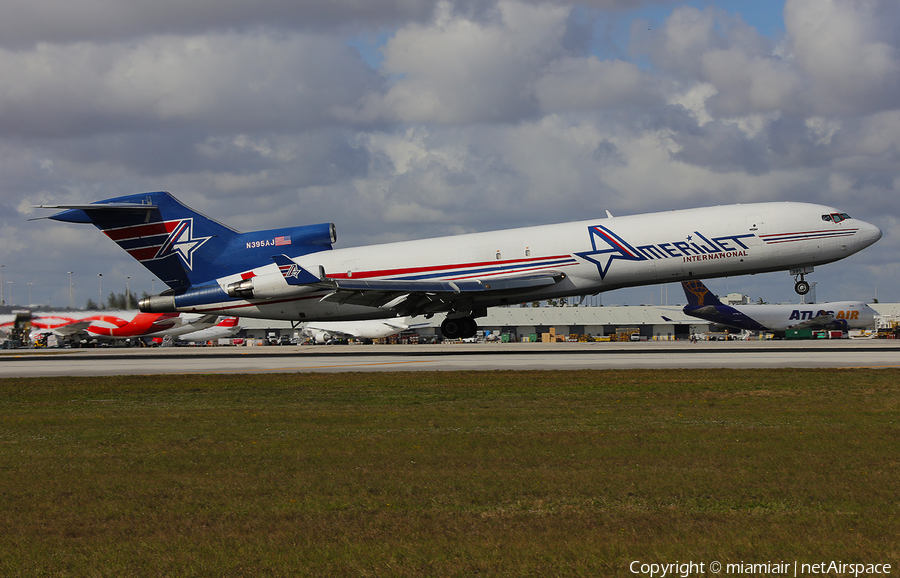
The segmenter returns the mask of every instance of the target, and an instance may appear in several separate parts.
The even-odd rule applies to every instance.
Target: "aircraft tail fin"
[[[178,290],[213,279],[224,274],[217,258],[240,233],[197,212],[183,204],[167,192],[153,192],[119,197],[84,205],[61,205],[45,207],[67,209],[48,218],[56,221],[93,224],[172,289]]]
[[[716,296],[710,292],[708,288],[699,280],[694,280],[690,281],[683,281],[682,284],[685,295],[688,301],[688,305],[697,307],[723,305]]]
[[[336,234],[332,223],[241,233],[188,207],[167,192],[154,192],[124,196],[82,205],[53,205],[40,207],[66,209],[47,218],[58,221],[93,224],[178,294],[189,287],[210,282],[221,277],[247,271],[270,261],[273,247],[290,252],[294,256],[330,249],[336,240]]]

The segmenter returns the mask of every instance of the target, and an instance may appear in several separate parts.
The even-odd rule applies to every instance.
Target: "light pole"
[[[98,307],[103,308],[102,303],[103,302],[102,295],[102,274],[98,272],[98,281],[99,285],[98,296]]]
[[[126,310],[130,310],[130,278],[128,275],[126,278]]]
[[[3,282],[2,278],[3,272],[3,268],[5,268],[5,265],[0,265],[0,305],[5,305],[5,303],[3,299]]]
[[[72,279],[73,271],[68,271],[69,278],[69,308],[74,310],[73,291],[73,284]]]
[[[6,281],[9,286],[7,294],[7,298],[8,298],[10,305],[12,305],[13,301],[12,302],[11,287],[14,281]]]

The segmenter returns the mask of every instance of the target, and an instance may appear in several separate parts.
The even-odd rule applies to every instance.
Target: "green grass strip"
[[[517,372],[513,371],[172,376],[0,380],[0,576],[632,576],[630,562],[829,561],[900,564],[900,372],[893,370],[827,370],[664,370]]]

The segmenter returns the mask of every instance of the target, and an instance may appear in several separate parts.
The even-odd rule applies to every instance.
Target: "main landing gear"
[[[450,339],[461,339],[470,338],[475,336],[478,328],[476,321],[473,317],[459,317],[457,318],[448,318],[443,321],[441,325],[441,331],[444,337]]]
[[[790,274],[795,278],[795,284],[794,289],[797,294],[802,295],[806,295],[810,290],[810,286],[809,282],[805,281],[805,274],[813,272],[814,268],[812,267],[804,267],[799,269],[791,269]]]

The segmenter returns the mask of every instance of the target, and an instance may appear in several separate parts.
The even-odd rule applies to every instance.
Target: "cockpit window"
[[[826,214],[822,216],[823,221],[838,223],[844,220],[852,218],[846,213],[832,213],[830,214]]]

